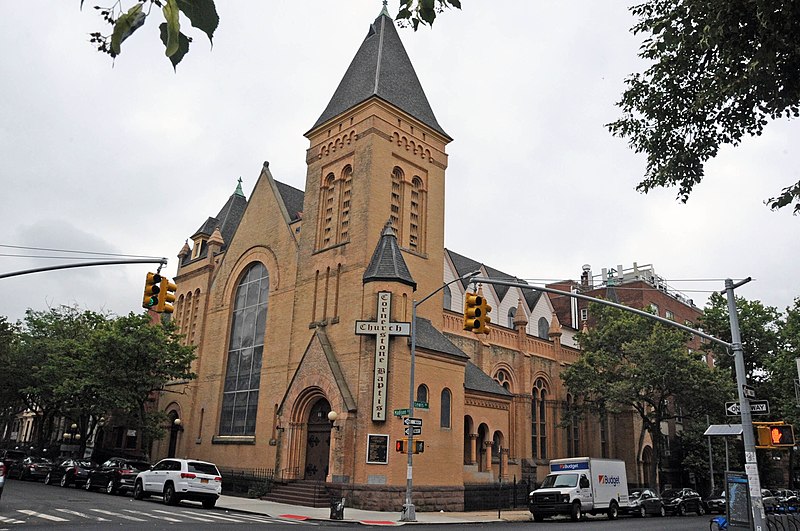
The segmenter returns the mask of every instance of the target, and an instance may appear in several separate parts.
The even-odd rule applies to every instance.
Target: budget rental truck
[[[585,514],[607,514],[610,520],[618,516],[620,508],[627,508],[629,504],[625,464],[623,460],[581,457],[579,458],[558,459],[550,461],[550,471],[539,488],[529,494],[529,509],[535,521],[540,522],[546,517],[557,515],[570,515],[572,520],[577,521]]]

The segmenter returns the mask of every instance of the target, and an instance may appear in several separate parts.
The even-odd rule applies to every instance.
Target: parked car
[[[7,469],[3,461],[1,459],[0,461],[0,497],[1,499],[7,474]]]
[[[21,480],[33,480],[44,479],[54,466],[53,462],[48,459],[41,457],[30,456],[27,457],[17,464],[16,473],[16,477]]]
[[[28,455],[24,451],[18,450],[4,449],[0,451],[0,460],[5,464],[6,470],[6,476],[10,477],[13,471],[17,469],[17,465]]]
[[[643,517],[647,515],[665,516],[666,512],[661,499],[656,492],[650,489],[631,489],[629,492],[629,507],[625,509],[625,513]]]
[[[49,485],[57,482],[63,487],[67,487],[71,485],[79,486],[84,484],[87,480],[89,476],[89,471],[96,467],[88,459],[75,459],[71,458],[65,460],[59,464],[52,467],[51,471],[45,477],[44,483]]]
[[[682,489],[669,489],[661,493],[661,498],[667,513],[683,516],[691,512],[695,513],[702,516],[706,511],[703,501],[697,492],[687,487]]]
[[[145,461],[122,458],[111,458],[98,467],[90,471],[89,476],[85,484],[85,490],[91,490],[97,488],[102,488],[107,494],[114,494],[133,490],[135,480],[138,473],[150,468],[151,464]]]
[[[765,498],[765,509],[772,510],[769,512],[784,513],[792,513],[798,511],[798,496],[794,491],[787,489],[775,489],[771,491],[772,496],[767,500]],[[767,501],[769,501],[770,507],[767,507]]]
[[[724,490],[716,494],[713,494],[704,500],[707,512],[711,513],[726,514],[726,503],[727,503],[725,490]]]
[[[166,505],[176,505],[182,500],[201,501],[204,508],[213,508],[221,492],[222,478],[216,466],[212,463],[189,459],[182,459],[168,458],[160,461],[150,469],[139,473],[136,478],[134,486],[133,497],[138,500],[150,495],[162,495]]]

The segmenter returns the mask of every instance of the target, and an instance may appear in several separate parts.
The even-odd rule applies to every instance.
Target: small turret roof
[[[396,281],[410,286],[416,291],[416,283],[412,277],[397,242],[397,238],[390,222],[387,222],[368,266],[363,274],[363,283],[378,281]]]

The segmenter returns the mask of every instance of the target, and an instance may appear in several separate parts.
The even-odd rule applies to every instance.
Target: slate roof
[[[290,217],[290,223],[301,219],[304,206],[304,192],[286,184],[276,181],[274,181]]]
[[[211,236],[215,228],[219,227],[224,243],[221,249],[225,249],[235,233],[241,220],[248,203],[239,185],[233,194],[232,194],[216,216],[207,218],[198,230],[192,235],[192,239],[199,235]],[[207,257],[207,248],[204,242],[204,244],[195,260],[201,259]],[[191,262],[190,255],[186,255],[183,260],[183,264]]]
[[[378,281],[396,281],[411,286],[415,291],[417,284],[413,279],[398,245],[396,236],[391,224],[387,223],[379,240],[370,262],[363,275],[363,283]]]
[[[500,385],[492,378],[471,362],[468,362],[465,369],[465,377],[464,388],[467,390],[493,394],[512,397],[512,393]]]
[[[372,23],[365,38],[326,108],[313,126],[312,130],[324,123],[372,97],[376,96],[392,104],[422,122],[447,138],[451,139],[438,123],[398,34],[393,19],[384,11]]]
[[[446,354],[460,358],[469,359],[469,356],[462,351],[437,329],[432,324],[428,319],[417,317],[416,322],[416,347],[432,351]]]

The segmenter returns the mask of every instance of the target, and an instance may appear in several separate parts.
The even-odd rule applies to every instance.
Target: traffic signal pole
[[[410,356],[409,401],[409,418],[413,418],[414,414],[415,388],[415,375],[416,325],[417,308],[418,306],[449,285],[459,281],[467,280],[468,285],[472,278],[480,274],[479,270],[461,276],[453,281],[445,283],[437,289],[419,301],[413,300],[412,305],[411,337]],[[408,425],[407,446],[407,478],[406,493],[400,520],[404,522],[416,522],[415,509],[412,498],[413,482],[413,462],[414,444],[413,427]]]
[[[471,276],[470,283],[481,283],[515,287],[522,289],[546,292],[594,302],[612,307],[644,317],[707,339],[724,347],[734,356],[739,401],[741,410],[743,438],[745,453],[745,467],[749,485],[753,527],[754,531],[766,531],[766,514],[764,509],[759,475],[757,465],[752,419],[749,400],[743,390],[747,383],[745,371],[734,289],[752,281],[749,277],[735,284],[731,279],[726,279],[724,292],[727,296],[732,342],[727,342],[703,332],[662,317],[640,310],[609,301],[571,292],[544,287],[535,287],[526,283]]]
[[[64,264],[32,269],[0,274],[0,279],[28,274],[65,269],[94,266],[129,264],[150,263],[156,263],[161,264],[159,268],[167,264],[167,258],[152,259],[132,259],[110,260],[85,262],[70,264]]]

